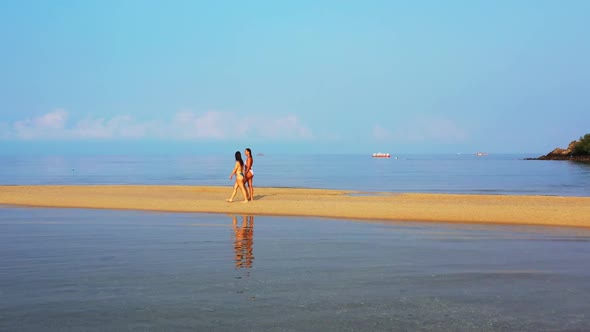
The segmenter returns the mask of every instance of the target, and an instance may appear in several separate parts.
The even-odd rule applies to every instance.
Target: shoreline
[[[225,202],[233,188],[229,186],[105,185],[53,185],[13,186],[0,186],[0,204],[15,206],[69,208],[114,209],[178,212],[316,217],[343,219],[427,222],[532,225],[576,227],[590,228],[590,197],[453,194],[399,193],[377,192],[368,194],[363,191],[290,188],[255,188],[255,201],[241,204],[241,192],[236,197],[237,201],[230,203]]]

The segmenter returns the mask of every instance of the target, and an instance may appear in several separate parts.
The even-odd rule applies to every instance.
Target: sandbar
[[[238,201],[231,203],[226,202],[233,188],[227,186],[187,186],[141,185],[35,185],[31,186],[0,186],[0,205],[71,208],[123,209],[180,212],[190,212],[250,215],[301,216],[371,220],[512,224],[558,226],[590,227],[590,197],[495,195],[405,193],[360,193],[355,191],[293,188],[256,188],[254,201],[240,204],[241,194],[236,197]]]

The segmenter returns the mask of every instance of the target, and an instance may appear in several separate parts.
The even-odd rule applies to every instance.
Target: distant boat
[[[264,154],[262,153],[258,153],[257,156],[264,156]]]
[[[488,154],[489,153],[482,152],[478,152],[477,151],[476,156],[487,156]]]
[[[379,152],[377,153],[373,153],[372,156],[374,158],[389,158],[392,156],[388,153],[383,153]]]

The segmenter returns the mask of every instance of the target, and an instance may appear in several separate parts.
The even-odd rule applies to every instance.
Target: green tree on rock
[[[573,155],[577,156],[586,155],[590,155],[590,133],[580,138],[580,140],[576,145],[573,152]]]

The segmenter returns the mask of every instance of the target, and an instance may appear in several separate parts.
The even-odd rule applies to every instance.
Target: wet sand
[[[241,192],[236,197],[237,201],[229,203],[224,200],[231,194],[232,188],[227,186],[144,186],[140,185],[86,186],[0,186],[0,204],[45,207],[120,209],[189,212],[322,217],[356,219],[417,221],[540,225],[590,227],[590,197],[487,195],[423,194],[372,193],[368,194],[353,191],[289,188],[256,188],[254,202],[241,203]]]

